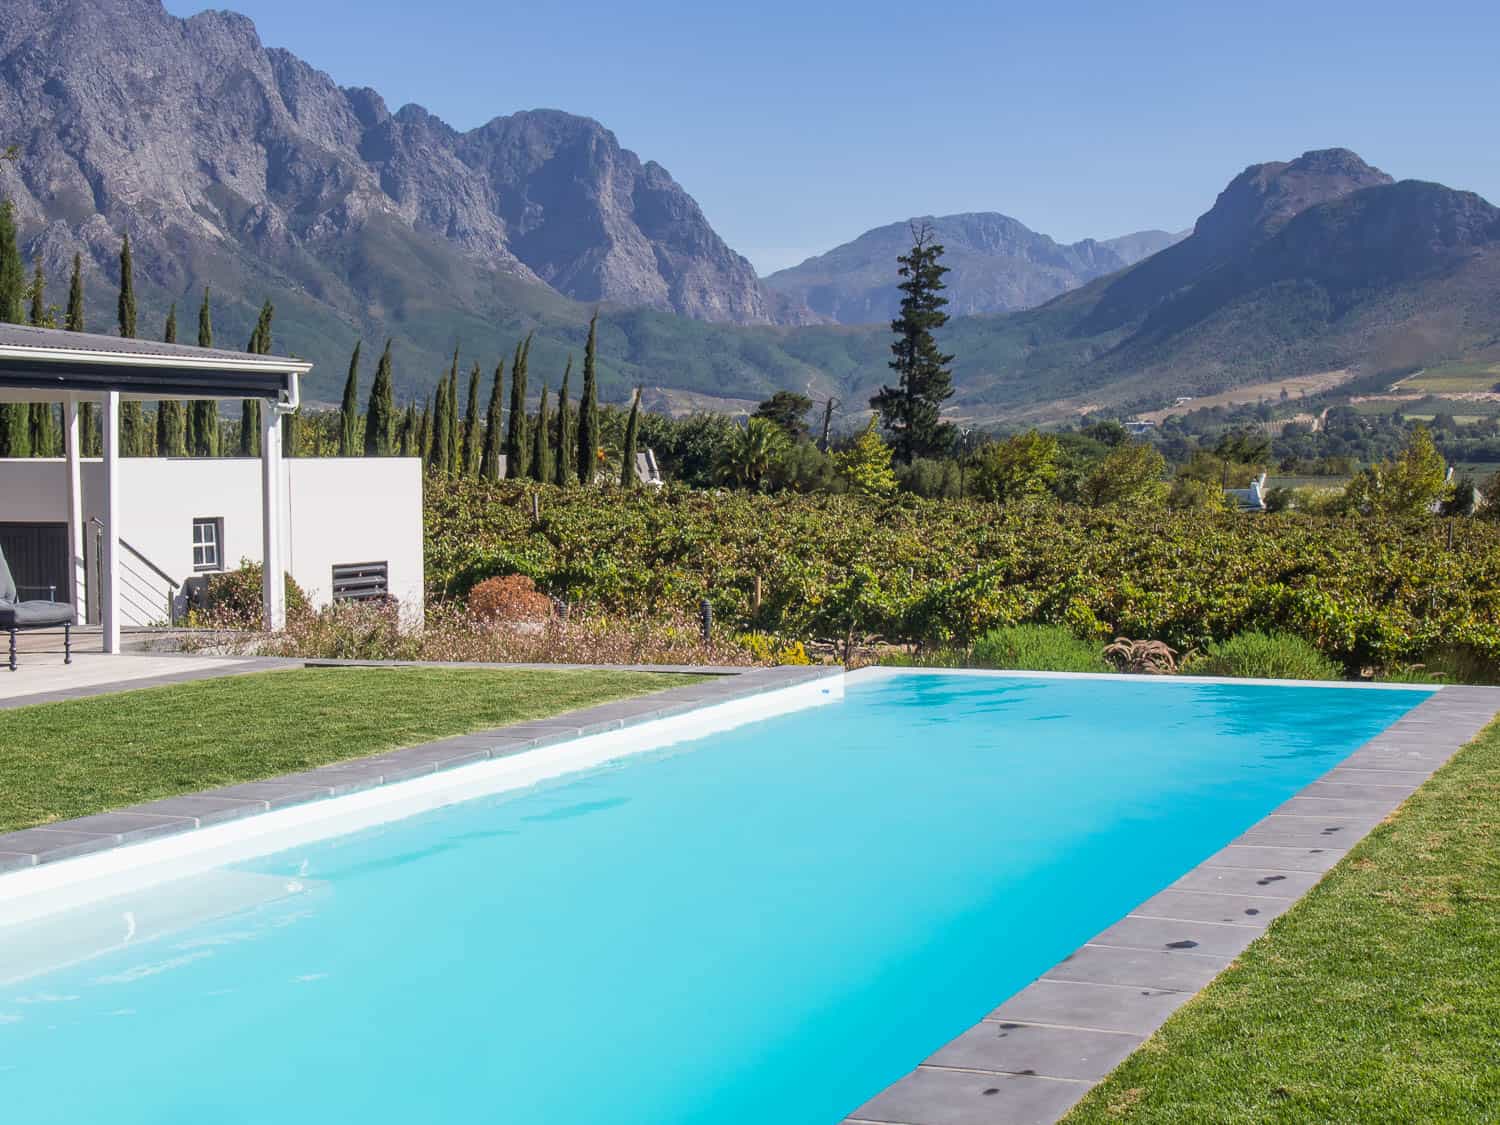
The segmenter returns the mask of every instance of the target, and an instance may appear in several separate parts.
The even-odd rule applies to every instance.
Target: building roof
[[[26,326],[0,323],[0,392],[10,391],[98,393],[113,391],[139,398],[185,397],[204,398],[276,397],[292,390],[295,378],[311,369],[311,362],[299,359]]]

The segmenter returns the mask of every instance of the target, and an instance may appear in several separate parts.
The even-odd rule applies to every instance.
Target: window
[[[222,569],[222,554],[224,519],[217,517],[211,518],[194,518],[192,527],[193,539],[193,566],[195,571],[212,571]]]
[[[388,594],[388,562],[382,561],[353,564],[335,564],[332,569],[332,589],[334,602],[366,600],[385,598]]]

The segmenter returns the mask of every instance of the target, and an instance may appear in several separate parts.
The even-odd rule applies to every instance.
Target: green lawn
[[[1066,1125],[1099,1122],[1243,1123],[1500,1122],[1500,728],[1497,724],[1461,752],[1200,995],[1186,1005],[1065,1119]]]
[[[0,711],[0,832],[95,813],[143,801],[287,773],[448,736],[530,719],[693,682],[692,676],[621,672],[384,668],[310,668],[231,677]]]

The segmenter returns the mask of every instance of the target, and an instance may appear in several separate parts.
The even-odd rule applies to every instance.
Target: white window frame
[[[192,548],[193,570],[198,573],[223,571],[224,553],[224,517],[194,517],[192,524]],[[201,537],[200,531],[210,530],[213,538]],[[211,547],[213,554],[212,561],[208,561],[208,551]]]

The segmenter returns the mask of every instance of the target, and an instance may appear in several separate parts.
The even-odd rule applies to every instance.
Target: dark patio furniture
[[[65,664],[71,664],[71,628],[75,613],[71,603],[55,601],[56,587],[17,587],[2,550],[0,552],[0,629],[7,631],[9,638],[9,670],[17,670],[17,635],[19,631],[63,627]],[[40,592],[45,590],[49,596],[44,600],[20,600],[22,590]]]

